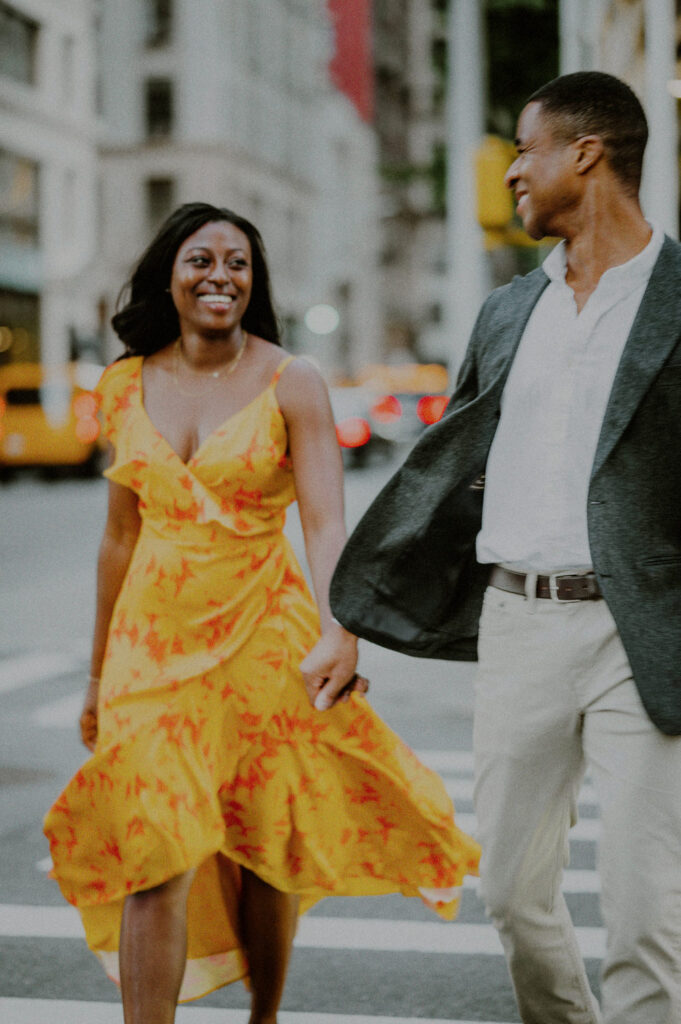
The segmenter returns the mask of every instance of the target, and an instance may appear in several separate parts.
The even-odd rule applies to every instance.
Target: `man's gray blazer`
[[[330,588],[333,613],[350,631],[373,642],[414,656],[475,661],[479,615],[490,567],[476,563],[475,540],[480,527],[486,459],[500,415],[500,398],[516,350],[531,311],[549,280],[541,268],[493,292],[480,312],[451,402],[442,421],[427,429],[401,468],[375,500],[355,530],[341,556]],[[642,700],[651,719],[665,734],[681,734],[681,245],[666,238],[621,357],[601,429],[588,492],[588,530],[594,570],[625,647]]]

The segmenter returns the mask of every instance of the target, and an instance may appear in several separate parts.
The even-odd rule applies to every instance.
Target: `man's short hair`
[[[643,158],[648,135],[647,121],[641,103],[628,85],[612,75],[595,71],[584,71],[561,76],[549,82],[533,93],[526,102],[538,102],[550,122],[554,137],[570,142],[586,135],[598,135],[602,139],[608,164],[629,192],[636,196],[640,186]]]

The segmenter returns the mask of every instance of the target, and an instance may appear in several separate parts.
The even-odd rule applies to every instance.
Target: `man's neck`
[[[636,200],[612,204],[600,205],[596,209],[581,208],[572,231],[566,235],[566,282],[574,291],[577,304],[580,310],[596,287],[602,275],[609,269],[627,262],[643,250],[650,240],[652,233],[651,227],[643,216]]]

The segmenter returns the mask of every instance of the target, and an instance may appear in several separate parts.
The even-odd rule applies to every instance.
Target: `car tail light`
[[[99,436],[101,429],[97,416],[98,404],[96,398],[90,393],[81,393],[72,402],[73,411],[76,417],[75,433],[76,437],[81,443],[88,444],[94,443]]]
[[[448,403],[448,398],[444,395],[426,395],[419,399],[416,410],[418,418],[426,425],[430,425],[439,421],[442,417]]]
[[[395,422],[402,416],[402,406],[398,398],[392,395],[388,395],[381,398],[374,403],[371,408],[371,415],[378,423],[385,424]]]
[[[369,423],[364,419],[360,417],[351,417],[342,421],[336,425],[336,432],[338,441],[341,446],[347,448],[358,448],[368,443],[371,437],[371,429]]]
[[[90,444],[97,440],[100,432],[100,425],[97,419],[93,417],[83,417],[78,419],[75,428],[75,434],[78,440],[86,444]]]
[[[98,405],[96,398],[90,393],[81,393],[73,400],[73,410],[77,418],[88,417],[92,417],[96,416]]]

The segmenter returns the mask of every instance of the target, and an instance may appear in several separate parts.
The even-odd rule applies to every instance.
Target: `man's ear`
[[[594,167],[604,155],[604,146],[602,138],[598,135],[587,135],[579,138],[573,143],[575,150],[575,169],[578,174],[582,174]]]

